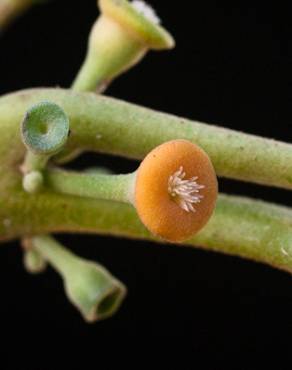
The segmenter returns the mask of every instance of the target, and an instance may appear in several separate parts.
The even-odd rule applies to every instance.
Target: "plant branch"
[[[161,142],[180,137],[188,139],[199,144],[209,153],[220,175],[280,186],[289,187],[288,179],[292,171],[292,150],[290,145],[198,123],[159,113],[115,100],[90,94],[79,94],[64,90],[48,89],[35,89],[5,96],[0,99],[0,171],[6,175],[0,178],[0,237],[1,241],[54,232],[85,232],[159,241],[151,235],[140,222],[132,205],[77,196],[60,194],[45,187],[43,191],[33,195],[25,192],[22,187],[22,175],[19,167],[23,162],[26,150],[20,139],[20,123],[28,107],[43,100],[50,100],[60,104],[71,119],[71,133],[69,147],[97,150],[110,153],[128,155],[134,158],[141,158],[151,149]],[[260,261],[291,271],[292,267],[292,210],[285,208],[253,200],[220,195],[214,215],[207,226],[193,239],[188,244]],[[242,144],[243,150],[238,150]]]
[[[99,173],[100,174],[88,173],[82,173],[71,171],[67,171],[56,169],[48,169],[45,173],[45,182],[48,187],[53,190],[60,193],[92,198],[116,201],[130,203],[132,198],[131,190],[132,188],[132,184],[135,178],[135,173],[123,175],[111,175]]]
[[[9,130],[6,135],[12,134],[11,142],[5,147],[5,151],[0,149],[1,156],[11,156],[12,149],[16,156],[23,156],[23,149],[19,137],[15,137],[15,131],[29,106],[43,100],[50,100],[60,105],[70,118],[71,133],[66,150],[91,150],[120,155],[138,159],[142,158],[152,149],[163,142],[174,139],[182,138],[193,142],[200,146],[207,152],[215,167],[217,174],[220,176],[290,189],[292,188],[292,145],[281,142],[246,134],[215,126],[189,120],[143,108],[111,98],[99,96],[91,93],[80,93],[59,89],[33,89],[19,92],[5,96],[0,99],[0,118],[1,128]]]
[[[127,204],[59,194],[50,191],[37,194],[29,195],[14,190],[13,196],[5,205],[5,209],[0,208],[0,233],[2,240],[8,240],[12,238],[55,232],[72,232],[91,233],[163,242],[150,234],[139,220],[134,207]],[[218,200],[217,206],[213,216],[205,228],[186,244],[192,246],[198,246],[206,249],[243,257],[269,264],[292,272],[292,211],[286,208],[244,198],[221,195]]]

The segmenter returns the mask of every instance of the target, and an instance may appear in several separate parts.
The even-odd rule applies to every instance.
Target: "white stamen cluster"
[[[168,191],[169,193],[179,205],[181,208],[187,212],[197,212],[193,206],[195,204],[200,203],[203,196],[199,194],[200,190],[206,187],[197,183],[198,177],[193,177],[189,179],[184,179],[186,175],[182,166],[173,175],[169,177],[168,186]]]
[[[157,15],[154,9],[149,5],[145,2],[140,0],[133,0],[131,4],[137,11],[155,24],[160,24],[161,22],[160,18]]]

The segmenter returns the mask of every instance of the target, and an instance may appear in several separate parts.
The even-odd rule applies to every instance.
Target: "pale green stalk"
[[[292,150],[290,145],[186,120],[142,108],[112,99],[91,94],[77,94],[70,91],[50,89],[35,89],[8,95],[0,99],[0,170],[3,175],[0,180],[0,237],[3,241],[30,235],[36,235],[54,232],[85,232],[114,235],[140,239],[158,240],[151,236],[139,220],[135,210],[131,205],[110,201],[104,201],[78,196],[61,194],[46,188],[39,193],[31,195],[22,190],[22,176],[19,167],[24,158],[26,151],[19,134],[19,125],[27,108],[33,104],[43,100],[51,100],[62,106],[70,118],[71,126],[70,147],[97,150],[110,153],[129,155],[134,158],[141,158],[151,149],[161,142],[175,138],[186,138],[201,145],[210,155],[219,174],[267,184],[289,187],[287,179],[291,174]],[[286,208],[251,200],[220,195],[214,215],[207,226],[188,244],[260,261],[291,271],[292,265],[292,211]]]
[[[135,178],[135,173],[123,175],[112,175],[97,173],[80,173],[71,171],[67,171],[55,169],[50,169],[45,172],[45,185],[51,189],[59,193],[99,199],[116,201],[128,203],[131,203],[133,198],[133,190]]]
[[[26,155],[25,159],[22,165],[22,171],[25,175],[25,173],[29,173],[31,171],[42,171],[45,167],[49,159],[50,159],[48,155],[44,155],[36,154],[30,151],[28,151]]]
[[[0,230],[2,240],[31,235],[59,232],[92,233],[156,241],[161,243],[165,242],[152,236],[141,223],[134,208],[128,204],[60,194],[49,191],[44,193],[36,194],[32,197],[21,192],[15,193],[13,203],[6,204],[6,210],[0,210]],[[215,212],[208,224],[200,233],[185,244],[190,246],[194,246],[260,261],[288,271],[292,271],[292,211],[287,209],[248,199],[220,195]],[[3,212],[7,217],[8,213],[11,218],[3,218]]]
[[[271,205],[242,198],[230,197],[220,194],[215,214],[205,229],[187,244],[195,243],[202,246],[232,254],[237,250],[237,254],[257,260],[263,260],[271,264],[271,257],[280,268],[286,269],[292,272],[292,246],[291,242],[292,230],[292,211]],[[46,186],[60,193],[98,199],[113,200],[130,203],[133,198],[133,182],[135,178],[135,173],[128,175],[84,174],[67,171],[50,169],[46,173]],[[134,236],[139,238],[139,232]]]
[[[90,150],[119,155],[139,159],[143,158],[148,152],[161,143],[169,140],[181,138],[195,143],[204,149],[210,157],[218,175],[220,176],[290,189],[292,188],[292,145],[277,141],[251,135],[158,112],[114,99],[89,93],[80,93],[59,89],[36,89],[27,90],[5,96],[0,99],[0,118],[1,128],[5,136],[9,136],[9,141],[5,141],[0,150],[2,158],[9,157],[11,162],[23,157],[23,149],[19,135],[14,135],[25,112],[31,105],[43,100],[50,100],[60,105],[69,116],[71,132],[66,149],[71,150],[77,149]]]

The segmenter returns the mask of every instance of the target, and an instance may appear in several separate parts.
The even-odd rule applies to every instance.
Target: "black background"
[[[291,348],[292,280],[288,274],[248,261],[194,249],[115,239],[107,237],[63,235],[60,239],[80,255],[102,262],[128,286],[129,294],[122,308],[114,318],[91,326],[86,325],[64,297],[60,279],[51,269],[41,276],[31,277],[23,270],[21,253],[18,243],[8,243],[0,249],[0,277],[1,293],[0,316],[0,336],[2,355],[12,349],[11,366],[15,359],[21,360],[18,369],[90,368],[110,369],[113,360],[119,360],[122,366],[134,361],[134,354],[139,356],[135,363],[138,369],[147,359],[155,367],[161,360],[164,368],[169,360],[179,359],[178,369],[225,369],[229,363],[233,369],[263,369],[276,358],[278,369],[291,368],[289,357]],[[264,136],[290,141],[292,133],[291,122],[292,56],[291,49],[292,27],[288,8],[284,8],[284,3],[261,6],[260,2],[226,5],[219,1],[184,2],[152,0],[152,3],[177,41],[177,48],[171,52],[150,53],[141,64],[113,83],[107,94],[156,109]],[[34,8],[11,27],[0,39],[0,94],[32,86],[69,86],[81,63],[86,49],[87,34],[97,14],[95,0],[72,1],[59,0]],[[244,194],[292,206],[291,194],[287,191],[226,180],[220,180],[221,191],[237,194]],[[121,159],[86,154],[74,164],[78,168],[100,163],[120,172],[131,171],[138,164]],[[42,356],[42,363],[35,359],[38,350]],[[107,365],[100,366],[101,358],[107,358]],[[59,366],[60,357],[65,361],[65,366]]]

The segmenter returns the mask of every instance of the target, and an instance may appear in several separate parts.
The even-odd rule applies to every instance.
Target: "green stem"
[[[266,260],[269,264],[269,258],[268,254],[272,254],[273,258],[277,257],[279,267],[286,268],[285,264],[288,256],[288,269],[292,271],[292,245],[290,246],[292,235],[292,223],[289,219],[291,216],[291,211],[285,213],[279,208],[263,203],[250,201],[239,198],[220,195],[215,215],[209,225],[196,237],[190,241],[209,248],[233,254],[236,247],[237,254],[257,260]],[[125,202],[129,202],[133,182],[136,174],[124,175],[82,174],[59,170],[53,170],[49,169],[46,174],[47,185],[52,189],[61,193],[107,200],[113,200]],[[289,226],[286,225],[287,220]]]
[[[94,91],[99,93],[103,92],[105,88],[109,85],[110,79],[104,78],[103,73],[99,74],[99,69],[97,65],[87,56],[78,73],[73,83],[71,88],[75,91]]]
[[[132,201],[133,197],[132,189],[135,178],[135,173],[124,175],[115,175],[87,173],[81,173],[56,169],[48,169],[45,173],[45,182],[48,187],[55,191],[65,194],[76,195],[76,196],[94,198],[108,200],[118,201],[127,203]]]
[[[48,262],[57,270],[60,274],[65,275],[71,272],[75,267],[76,258],[72,252],[62,246],[58,243],[50,236],[43,235],[41,236],[36,236],[31,239],[32,247],[35,250]]]
[[[110,82],[116,77],[140,61],[143,57],[147,50],[145,46],[134,38],[117,23],[109,20],[105,17],[100,17],[95,23],[90,35],[87,54],[84,62],[71,88],[76,91],[95,91],[100,93],[104,91]]]
[[[185,138],[198,143],[208,152],[216,167],[218,174],[277,186],[290,187],[289,178],[292,173],[292,149],[291,145],[186,120],[142,108],[112,99],[91,94],[78,94],[70,91],[55,89],[35,89],[5,96],[0,99],[0,172],[5,173],[0,182],[0,237],[2,241],[20,237],[53,232],[86,232],[142,239],[156,240],[140,222],[134,209],[131,205],[76,196],[60,194],[47,188],[36,194],[28,194],[22,190],[22,176],[18,167],[23,161],[26,150],[20,139],[19,125],[27,108],[33,104],[43,100],[51,100],[61,105],[70,118],[72,129],[69,148],[86,148],[110,153],[127,155],[136,158],[141,158],[153,147],[164,141],[175,138]],[[292,267],[292,209],[236,197],[220,196],[214,215],[206,227],[194,238],[188,244],[260,261],[291,271]]]
[[[21,167],[23,174],[28,173],[32,171],[42,171],[45,167],[50,157],[51,156],[47,155],[36,154],[30,151],[27,151],[23,165]]]
[[[220,195],[215,212],[210,221],[202,231],[185,244],[191,246],[198,246],[208,250],[212,250],[243,257],[269,264],[292,272],[292,210],[286,208],[244,198]],[[86,232],[162,242],[147,231],[138,218],[133,206],[123,203],[106,201],[59,194],[52,192],[35,194],[32,200],[29,196],[26,200],[18,194],[14,194],[14,203],[9,205],[13,210],[10,220],[10,226],[5,228],[5,235],[1,226],[2,239],[27,235],[44,234],[54,232]],[[10,210],[5,209],[6,213]]]
[[[234,131],[157,112],[110,98],[88,93],[80,93],[59,89],[36,89],[23,91],[5,96],[0,99],[0,122],[2,130],[8,130],[4,135],[10,138],[9,142],[5,140],[5,145],[0,147],[1,158],[10,157],[10,161],[14,162],[12,154],[18,158],[23,156],[23,148],[20,142],[20,138],[15,133],[24,114],[29,106],[43,100],[50,100],[60,105],[68,115],[70,119],[71,133],[66,150],[92,150],[140,159],[156,146],[166,141],[179,138],[187,139],[201,146],[209,155],[219,176],[248,181],[292,189],[292,145],[285,143]]]
[[[287,271],[292,273],[292,223],[291,221],[292,211],[282,207],[273,206],[265,202],[255,201],[245,198],[226,196],[221,196],[218,202],[217,208],[214,216],[205,228],[193,239],[189,242],[190,246],[196,243],[204,248],[239,256],[257,261],[264,262],[273,266]]]

